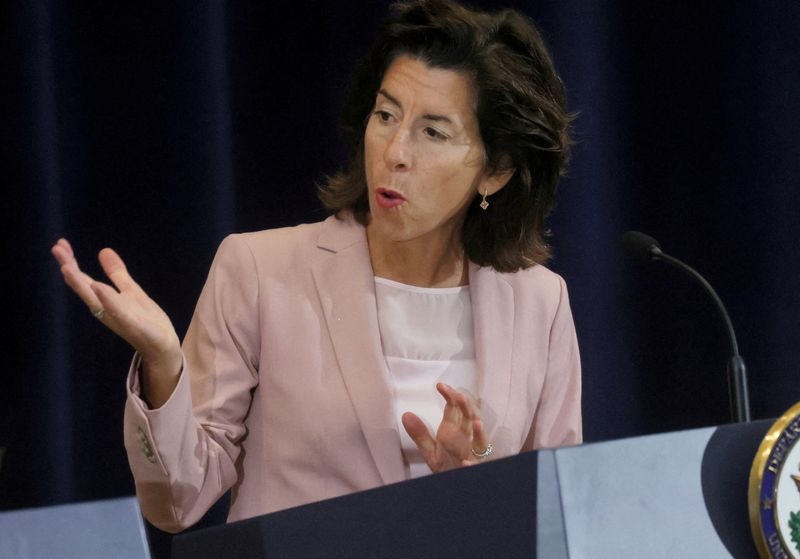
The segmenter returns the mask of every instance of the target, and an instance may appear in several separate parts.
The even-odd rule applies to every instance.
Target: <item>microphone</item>
[[[727,367],[730,411],[733,422],[750,422],[750,414],[745,363],[739,353],[737,339],[729,316],[720,298],[708,282],[695,270],[683,262],[663,252],[657,240],[643,233],[636,231],[627,231],[622,238],[623,249],[627,255],[635,259],[645,261],[660,260],[668,263],[687,273],[701,284],[706,291],[710,295],[723,318],[731,345],[731,355]]]

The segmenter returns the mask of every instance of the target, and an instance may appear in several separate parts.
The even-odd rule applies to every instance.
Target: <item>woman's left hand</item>
[[[480,461],[473,453],[473,448],[477,454],[485,451],[488,445],[479,412],[466,395],[443,383],[437,383],[436,388],[446,401],[442,420],[436,433],[436,438],[432,437],[423,421],[416,415],[410,412],[404,413],[402,417],[403,426],[420,451],[427,464],[434,473],[475,464]]]

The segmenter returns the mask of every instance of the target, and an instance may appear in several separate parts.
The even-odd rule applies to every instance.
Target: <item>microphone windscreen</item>
[[[622,238],[622,246],[625,253],[629,256],[637,259],[648,260],[653,257],[652,248],[660,248],[658,241],[651,237],[643,233],[636,231],[627,231]]]

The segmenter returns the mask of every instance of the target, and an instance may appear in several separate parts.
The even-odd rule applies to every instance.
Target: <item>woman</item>
[[[342,121],[351,147],[350,170],[330,179],[319,195],[334,215],[321,223],[227,237],[219,248],[182,347],[168,317],[130,278],[121,259],[110,248],[99,252],[100,264],[117,289],[82,274],[67,241],[61,239],[53,249],[66,281],[101,321],[137,349],[128,380],[125,428],[126,446],[144,516],[162,529],[175,532],[195,523],[226,489],[232,487],[231,521],[536,448],[581,442],[580,363],[564,281],[541,265],[549,255],[544,238],[544,219],[552,206],[556,184],[567,160],[569,116],[564,111],[562,86],[539,35],[530,22],[512,10],[490,15],[439,0],[398,4],[353,78]]]

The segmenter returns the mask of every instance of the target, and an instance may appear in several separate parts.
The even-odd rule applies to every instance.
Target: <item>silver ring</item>
[[[489,443],[484,450],[479,452],[474,449],[471,449],[472,454],[476,457],[481,459],[490,456],[493,452],[493,445]]]
[[[101,321],[105,314],[105,309],[102,307],[95,311],[92,311],[92,315],[97,319]]]

